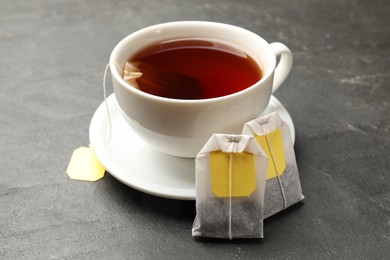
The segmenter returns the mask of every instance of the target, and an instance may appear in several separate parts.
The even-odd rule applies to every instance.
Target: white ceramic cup
[[[272,93],[278,89],[288,75],[292,65],[292,55],[289,49],[281,43],[276,42],[270,44],[259,36],[245,29],[227,24],[199,21],[181,21],[155,25],[142,29],[131,34],[119,42],[112,52],[110,59],[110,65],[115,95],[124,117],[131,127],[144,141],[155,149],[170,155],[193,158],[200,150],[213,133],[241,134],[243,124],[260,115],[267,106]],[[189,100],[164,98],[143,92],[131,86],[122,79],[122,70],[125,63],[131,56],[148,46],[168,39],[187,38],[185,37],[210,38],[219,39],[239,48],[247,53],[259,64],[263,71],[263,77],[255,84],[241,91],[225,96],[207,99]],[[277,64],[277,57],[281,58]]]

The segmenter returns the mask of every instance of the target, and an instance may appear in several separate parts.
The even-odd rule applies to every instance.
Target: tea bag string
[[[229,161],[229,239],[232,240],[232,152],[230,152]]]
[[[229,239],[232,240],[232,164],[233,158],[232,160],[233,154],[237,152],[237,142],[236,137],[235,135],[231,135],[230,138],[229,161]]]
[[[270,144],[267,134],[263,134],[265,135],[265,139],[269,148],[269,149],[271,156],[273,164],[274,169],[276,173],[277,178],[281,193],[283,201],[283,208],[286,209],[287,207],[286,202],[286,198],[283,186],[281,180],[280,175],[276,166],[276,164],[273,152],[272,151],[272,147]],[[260,127],[262,128],[263,133],[265,133],[264,126]]]
[[[103,93],[104,101],[108,119],[109,125],[109,135],[107,140],[105,144],[97,146],[96,146],[89,144],[89,147],[93,149],[99,149],[104,148],[108,146],[112,138],[112,124],[110,112],[108,105],[107,99],[106,82],[107,71],[111,64],[113,64],[120,68],[119,64],[113,61],[110,61],[106,66],[104,71],[103,78],[102,86],[103,88]]]

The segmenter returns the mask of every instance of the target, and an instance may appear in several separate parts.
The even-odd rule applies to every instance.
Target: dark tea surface
[[[245,52],[222,41],[209,38],[182,38],[161,42],[145,48],[129,59],[129,62],[136,64],[147,64],[149,68],[155,68],[155,70],[150,69],[142,71],[142,66],[139,70],[144,74],[137,80],[137,84],[140,90],[155,95],[179,99],[203,99],[219,97],[231,94],[242,90],[249,87],[261,79],[262,75],[262,71],[258,64]],[[165,88],[171,88],[165,92],[160,90]],[[164,72],[169,75],[167,77],[161,76]],[[188,95],[183,95],[184,91]],[[154,79],[158,80],[151,83]]]

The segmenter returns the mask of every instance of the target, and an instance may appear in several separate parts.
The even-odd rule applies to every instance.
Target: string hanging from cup
[[[105,68],[103,76],[102,89],[103,87],[103,96],[106,110],[109,124],[109,133],[108,138],[105,144],[97,146],[89,144],[89,147],[93,149],[99,149],[104,148],[108,146],[111,140],[112,136],[112,124],[110,112],[107,100],[106,81],[107,74],[108,68],[109,68],[111,64],[113,64],[119,68],[120,68],[119,64],[117,62],[111,61],[109,62],[108,62]]]
[[[111,63],[112,63],[119,67],[119,65],[115,62],[109,62],[106,66],[103,77],[103,85],[102,83],[103,91],[104,101],[109,123],[109,134],[107,142],[103,145],[97,146],[90,144],[86,147],[80,147],[74,150],[67,168],[66,172],[70,179],[88,181],[96,181],[104,177],[105,173],[105,169],[98,159],[94,151],[96,149],[103,148],[107,146],[110,142],[112,137],[112,126],[111,117],[107,101],[106,80],[107,71]]]

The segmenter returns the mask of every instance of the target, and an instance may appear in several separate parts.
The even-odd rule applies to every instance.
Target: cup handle
[[[287,77],[290,71],[292,66],[293,60],[292,54],[288,47],[283,44],[279,42],[273,42],[275,43],[270,43],[270,46],[272,50],[273,50],[276,57],[280,57],[280,59],[275,69],[273,85],[272,92],[273,93],[277,90]]]

